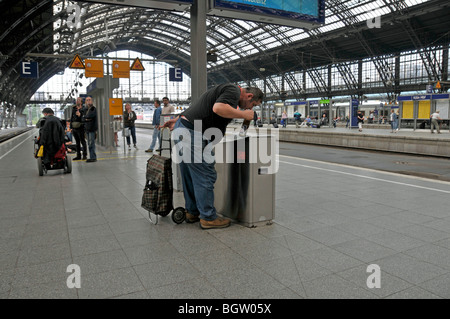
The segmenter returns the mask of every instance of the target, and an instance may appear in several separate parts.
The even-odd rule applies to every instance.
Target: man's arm
[[[177,116],[177,117],[166,122],[164,124],[162,127],[164,128],[167,127],[172,131],[174,128],[175,124],[179,118],[181,116]]]
[[[242,111],[235,108],[234,108],[228,104],[222,103],[215,103],[213,107],[213,112],[220,116],[224,118],[232,119],[237,118],[242,118],[242,119],[251,121],[254,117],[254,111],[250,110],[244,110]]]

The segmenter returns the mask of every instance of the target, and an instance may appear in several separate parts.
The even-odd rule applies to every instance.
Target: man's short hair
[[[252,101],[263,101],[264,95],[264,94],[259,88],[253,87],[247,87],[246,90],[247,93],[249,93],[253,94],[253,98]]]
[[[44,115],[44,113],[49,114],[54,114],[54,113],[53,109],[49,108],[44,108],[42,112]]]
[[[153,102],[159,105],[161,105],[161,104],[160,100],[157,99]]]
[[[163,101],[164,100],[166,99],[169,100],[169,98],[167,97],[163,97]]]

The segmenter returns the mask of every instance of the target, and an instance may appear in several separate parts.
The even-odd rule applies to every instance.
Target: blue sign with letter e
[[[39,78],[38,62],[24,61],[20,64],[20,77],[25,78],[32,78],[36,79]]]
[[[169,71],[169,81],[174,82],[182,82],[183,80],[183,73],[181,68],[170,68]]]

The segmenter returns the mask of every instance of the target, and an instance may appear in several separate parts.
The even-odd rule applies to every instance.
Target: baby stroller
[[[164,130],[170,130],[167,128],[161,130],[161,144],[166,141],[169,145],[169,147],[160,146],[160,155],[155,154],[147,161],[146,180],[141,206],[149,212],[149,220],[156,225],[158,222],[158,216],[166,217],[172,210],[172,220],[177,224],[183,223],[186,218],[186,210],[182,207],[178,207],[174,209],[173,202],[173,190],[171,149],[170,132],[169,133],[169,139],[163,139]],[[161,156],[163,150],[169,150],[169,157]],[[152,218],[152,214],[156,215],[155,221]]]
[[[42,155],[38,153],[40,148],[39,143],[39,139],[36,137],[34,137],[34,155],[37,160],[39,176],[42,176],[48,172],[49,170],[64,169],[64,173],[70,174],[72,170],[72,162],[71,157],[67,156],[67,151],[65,145],[63,144],[56,154],[50,159],[50,163],[45,164]]]

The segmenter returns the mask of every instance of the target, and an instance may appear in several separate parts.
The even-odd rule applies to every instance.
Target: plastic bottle
[[[245,137],[251,121],[249,120],[244,120],[244,121],[241,128],[239,135],[241,137]]]

